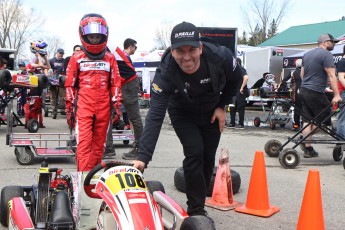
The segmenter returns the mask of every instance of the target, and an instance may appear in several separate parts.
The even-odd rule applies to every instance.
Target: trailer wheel
[[[270,124],[269,124],[271,129],[273,130],[277,127],[276,126],[275,122],[271,121]]]
[[[35,133],[37,132],[39,128],[39,124],[37,120],[35,119],[30,119],[27,124],[28,131],[31,133]]]
[[[9,219],[9,215],[8,202],[14,198],[15,197],[22,197],[24,196],[24,192],[22,187],[20,186],[6,186],[1,190],[1,194],[0,213],[0,217],[1,223],[4,227],[8,227]]]
[[[278,157],[280,152],[281,151],[279,151],[282,146],[281,142],[277,140],[272,139],[267,142],[266,143],[264,147],[265,153],[270,157]]]
[[[342,145],[336,145],[333,150],[333,157],[334,161],[338,161],[337,162],[342,160],[343,154],[343,150]]]
[[[180,167],[176,169],[174,176],[174,183],[177,190],[181,192],[186,192],[185,180],[184,176],[184,172],[183,167]],[[232,183],[232,187],[233,193],[234,194],[238,193],[239,190],[241,185],[241,181],[240,174],[234,170],[231,169],[230,171]],[[213,174],[211,178],[210,185],[206,192],[206,195],[209,197],[213,196],[212,195],[214,184],[214,182],[217,170],[217,167],[215,167],[213,171]]]
[[[296,150],[292,149],[284,149],[279,155],[279,161],[282,166],[287,169],[292,169],[296,168],[299,164],[300,162],[300,158]]]
[[[123,140],[123,144],[126,145],[128,145],[130,141],[128,140]]]
[[[29,146],[26,146],[25,149],[24,154],[21,150],[21,153],[16,147],[15,149],[15,153],[17,162],[21,165],[29,165],[33,162],[34,158],[34,154],[31,150]],[[24,147],[19,147],[22,148]]]
[[[153,194],[153,192],[157,191],[161,191],[161,192],[165,193],[165,189],[163,185],[160,181],[146,181],[146,186],[147,186],[150,193]]]
[[[49,113],[49,108],[46,106],[44,109],[44,117],[48,117]]]
[[[182,223],[180,229],[181,230],[201,230],[205,229],[210,230],[214,230],[216,229],[213,220],[206,216],[202,216],[201,215],[197,216],[190,216],[185,219]]]
[[[255,117],[254,120],[254,125],[255,127],[259,127],[261,122],[260,118],[259,117]]]

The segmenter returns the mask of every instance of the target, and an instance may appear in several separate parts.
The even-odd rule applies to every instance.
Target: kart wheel
[[[49,175],[50,174],[40,174],[39,176],[37,196],[36,216],[36,224],[39,223],[47,223],[48,221],[48,208],[50,204],[49,189],[50,182]]]
[[[190,216],[185,219],[181,225],[180,230],[207,230],[216,230],[215,225],[212,219],[208,217],[199,215],[200,216]]]
[[[255,127],[259,127],[261,123],[261,121],[259,117],[255,117],[254,120],[254,125]]]
[[[183,167],[180,167],[176,169],[174,176],[174,183],[177,190],[181,192],[186,192],[186,188],[185,184],[184,173]],[[237,192],[239,191],[241,184],[241,179],[239,173],[234,170],[231,169],[230,171],[231,177],[233,194],[239,193]],[[213,196],[212,195],[214,184],[214,182],[217,170],[217,167],[215,167],[213,171],[213,174],[210,181],[210,185],[207,191],[206,195],[209,197]]]
[[[264,147],[265,153],[270,157],[278,157],[279,155],[280,149],[282,145],[280,141],[272,139],[267,142],[266,143]]]
[[[293,169],[297,166],[298,166],[300,162],[300,158],[296,150],[292,149],[284,149],[279,155],[279,161],[282,166],[287,169]]]
[[[146,181],[146,186],[147,186],[150,193],[153,194],[154,191],[160,191],[164,193],[165,193],[165,191],[164,187],[162,183],[158,181]]]
[[[275,124],[272,120],[270,123],[271,124],[269,124],[271,129],[274,130],[276,127],[276,122]]]
[[[129,143],[129,140],[123,140],[123,144],[126,145],[130,144]]]
[[[33,162],[34,158],[34,154],[29,146],[26,146],[24,152],[20,151],[16,148],[15,149],[15,153],[17,162],[21,165],[29,165]],[[24,147],[19,147],[22,148]]]
[[[8,70],[4,69],[5,70],[0,70],[0,86],[2,87],[10,85],[10,84],[12,80],[12,76],[10,72]]]
[[[343,154],[343,150],[342,145],[336,145],[333,150],[333,157],[334,161],[336,161],[337,162],[342,160]]]
[[[48,117],[49,113],[49,108],[46,106],[44,109],[44,117]]]
[[[1,194],[0,213],[0,220],[2,225],[6,227],[8,226],[9,218],[9,214],[8,203],[12,198],[17,197],[22,197],[24,196],[24,192],[22,187],[20,186],[6,186],[1,190]]]
[[[39,124],[37,120],[35,119],[30,119],[27,124],[28,131],[31,133],[35,133],[37,132],[39,128]]]
[[[55,119],[57,118],[57,111],[55,110],[53,110],[52,114],[52,118]]]

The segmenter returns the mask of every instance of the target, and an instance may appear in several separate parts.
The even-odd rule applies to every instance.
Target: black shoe
[[[318,153],[312,148],[314,147],[306,147],[305,151],[304,152],[304,158],[307,158],[318,157]]]
[[[104,150],[103,157],[101,158],[111,158],[116,156],[116,153],[114,148],[107,148],[107,146]]]
[[[235,124],[231,124],[231,123],[227,125],[226,124],[226,128],[235,128]]]
[[[136,160],[138,155],[138,147],[136,146],[132,148],[128,153],[124,153],[122,157],[123,159],[128,160]]]
[[[244,125],[239,125],[235,128],[238,129],[244,129]]]

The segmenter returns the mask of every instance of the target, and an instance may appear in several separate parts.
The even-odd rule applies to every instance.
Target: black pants
[[[246,103],[246,98],[239,90],[236,95],[236,98],[234,102],[235,107],[231,107],[230,110],[230,115],[231,121],[229,122],[233,125],[235,125],[235,120],[236,112],[238,112],[239,116],[239,120],[238,124],[243,126],[244,124],[245,109]]]
[[[172,124],[179,139],[182,144],[185,158],[183,162],[184,174],[186,186],[187,203],[188,207],[187,211],[189,215],[197,215],[205,213],[204,206],[206,195],[206,191],[209,185],[215,163],[215,156],[220,138],[220,133],[217,119],[212,125],[210,122],[213,113],[203,114],[195,114],[175,109],[169,109],[169,113]]]

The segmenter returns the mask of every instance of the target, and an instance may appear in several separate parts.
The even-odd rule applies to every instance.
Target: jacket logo
[[[153,83],[152,86],[153,91],[157,93],[161,93],[162,91],[161,87],[160,89],[159,86],[155,83]]]

